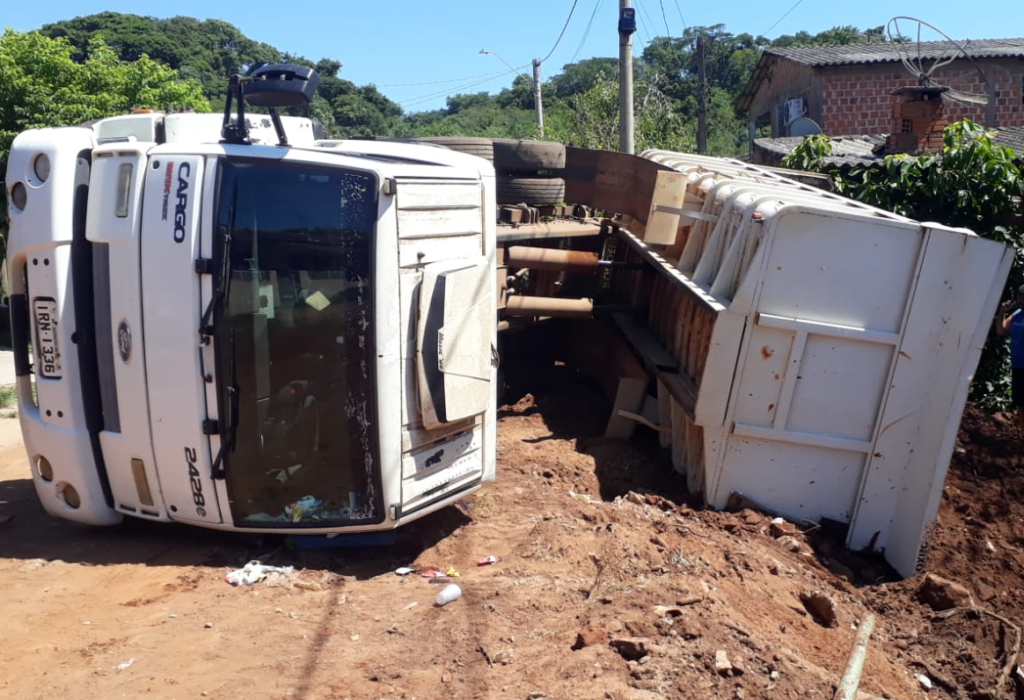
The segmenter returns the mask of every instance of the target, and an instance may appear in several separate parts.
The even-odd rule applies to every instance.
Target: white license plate
[[[33,303],[33,310],[37,337],[36,352],[38,359],[36,371],[41,376],[49,378],[61,378],[61,364],[57,333],[58,320],[56,303],[49,299],[36,299]]]

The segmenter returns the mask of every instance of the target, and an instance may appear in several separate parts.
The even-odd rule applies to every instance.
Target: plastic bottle
[[[436,598],[436,604],[439,606],[443,606],[460,598],[462,594],[461,588],[457,584],[451,583],[439,592]]]

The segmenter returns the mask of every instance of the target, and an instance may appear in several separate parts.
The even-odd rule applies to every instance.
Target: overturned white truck
[[[224,116],[146,113],[114,118],[88,126],[28,131],[14,141],[9,164],[11,306],[21,422],[37,493],[49,513],[85,524],[114,524],[125,515],[229,530],[313,534],[390,530],[463,497],[494,477],[498,329],[564,315],[602,331],[597,373],[616,382],[610,432],[624,437],[640,422],[656,429],[692,489],[717,508],[736,498],[790,518],[827,524],[853,548],[877,550],[904,576],[915,572],[937,509],[967,390],[1012,260],[1012,251],[970,233],[895,216],[738,161],[662,152],[634,156],[575,149],[535,164],[545,180],[527,191],[565,192],[565,199],[607,213],[565,221],[539,221],[528,201],[520,205],[536,224],[496,227],[495,165],[478,156],[420,143],[322,140],[309,120],[277,117],[275,107],[308,101],[318,80],[308,69],[275,65],[232,83]],[[600,272],[599,300],[559,298],[561,276]],[[246,118],[243,98],[272,112]]]
[[[392,529],[468,494],[495,476],[494,170],[490,163],[436,146],[318,140],[311,120],[244,114],[244,100],[270,108],[308,101],[317,85],[316,73],[295,66],[271,66],[232,84],[238,111],[217,115],[141,113],[101,121],[90,126],[32,130],[17,136],[9,160],[11,308],[21,424],[39,498],[50,514],[92,525],[116,524],[124,515],[221,529],[312,534]]]

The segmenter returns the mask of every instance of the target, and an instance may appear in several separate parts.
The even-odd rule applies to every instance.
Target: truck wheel
[[[497,199],[499,204],[512,204],[525,203],[531,205],[556,204],[564,201],[565,193],[565,181],[561,178],[519,177],[503,176],[498,175],[497,180]]]
[[[498,170],[515,171],[534,171],[560,169],[565,167],[566,152],[564,144],[553,142],[534,141],[507,139],[494,139],[493,144],[494,163]]]
[[[415,140],[444,146],[452,150],[477,156],[493,162],[494,158],[493,140],[477,137],[420,137]]]

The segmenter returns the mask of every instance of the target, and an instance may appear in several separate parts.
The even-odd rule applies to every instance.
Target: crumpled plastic
[[[291,566],[283,567],[278,567],[266,565],[254,559],[241,568],[231,572],[225,576],[225,581],[230,584],[235,586],[244,585],[251,585],[265,579],[269,574],[274,573],[285,575],[292,573],[295,568]]]
[[[317,516],[316,511],[320,510],[323,505],[323,501],[312,496],[305,496],[294,503],[285,507],[285,514],[293,522],[298,522],[311,519]]]

